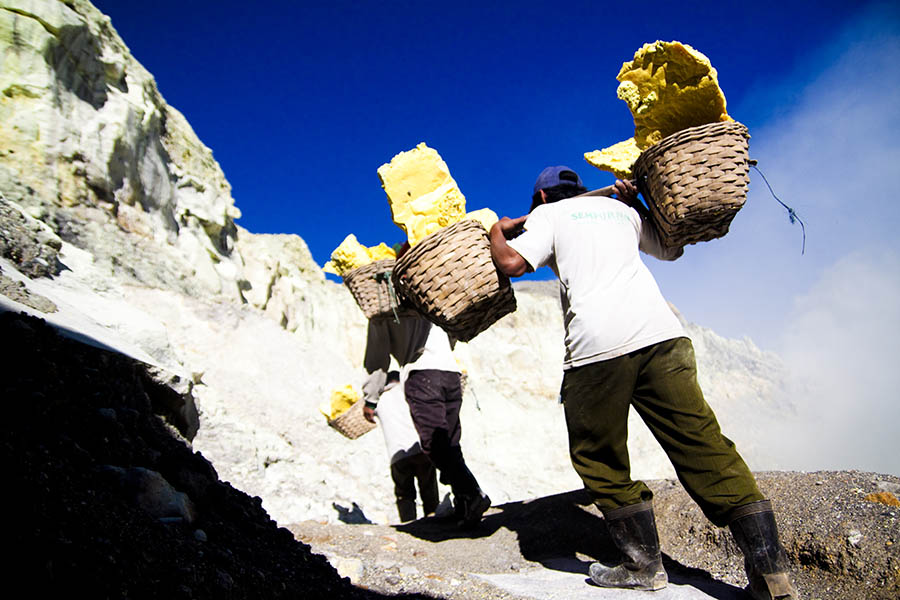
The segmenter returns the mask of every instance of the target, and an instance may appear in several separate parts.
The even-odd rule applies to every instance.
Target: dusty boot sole
[[[797,600],[799,597],[793,586],[787,573],[776,573],[762,576],[745,589],[755,600]]]
[[[608,567],[600,563],[592,563],[589,568],[590,579],[599,587],[628,589],[646,591],[657,591],[666,587],[668,582],[666,571],[657,570],[655,565],[650,569],[642,571],[631,571],[620,565],[613,567]]]

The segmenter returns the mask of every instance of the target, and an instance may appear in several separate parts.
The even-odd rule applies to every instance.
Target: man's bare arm
[[[632,181],[626,180],[616,180],[614,185],[615,191],[615,198],[630,207],[636,210],[643,219],[649,219],[650,215],[648,210],[638,198],[638,190]]]
[[[493,225],[489,233],[492,259],[501,272],[510,277],[518,277],[533,269],[518,252],[508,245],[507,240],[516,236],[520,231],[527,218],[527,215],[515,219],[503,218]]]

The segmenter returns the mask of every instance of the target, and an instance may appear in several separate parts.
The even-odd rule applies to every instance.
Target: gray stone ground
[[[434,517],[403,525],[335,525],[308,521],[288,527],[297,537],[328,558],[340,572],[358,585],[384,593],[418,592],[451,599],[487,598],[496,600],[610,598],[641,598],[641,592],[602,589],[587,583],[587,567],[593,559],[611,560],[615,557],[601,517],[582,490],[492,507],[477,530],[463,533]],[[777,507],[782,540],[794,566],[794,580],[804,599],[896,599],[900,593],[900,507],[884,504],[900,492],[900,478],[852,471],[807,473],[783,472],[757,474],[760,487]],[[721,600],[744,598],[742,557],[727,531],[709,525],[676,481],[652,481],[664,562],[671,581],[667,589],[653,594],[653,598],[714,598]]]

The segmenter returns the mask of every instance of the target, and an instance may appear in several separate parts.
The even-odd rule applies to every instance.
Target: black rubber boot
[[[455,498],[456,502],[456,507],[457,525],[462,529],[471,529],[475,527],[480,523],[482,516],[491,506],[491,499],[479,489],[476,494],[458,496]]]
[[[416,504],[415,500],[407,499],[397,499],[396,503],[400,520],[400,522],[405,523],[416,519]]]
[[[598,562],[591,564],[589,571],[592,581],[601,587],[622,588],[650,591],[660,590],[666,587],[668,580],[662,562],[654,515],[651,502],[644,502],[604,512],[604,517],[614,544],[623,556],[622,562],[614,566],[608,566]]]
[[[774,513],[769,499],[740,506],[732,513],[729,527],[734,538],[744,555],[745,568],[749,583],[746,590],[755,600],[798,600],[798,596],[791,582],[789,572],[789,562],[786,552],[780,543]]]

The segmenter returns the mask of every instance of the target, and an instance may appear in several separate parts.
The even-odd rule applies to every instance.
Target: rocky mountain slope
[[[310,520],[279,528],[262,507],[262,498],[250,496],[219,480],[215,468],[186,442],[191,426],[172,412],[185,398],[155,376],[145,363],[65,337],[37,318],[0,312],[0,338],[12,352],[0,365],[0,391],[10,407],[0,438],[0,451],[11,468],[8,480],[18,507],[7,537],[17,551],[8,557],[7,568],[29,582],[29,593],[41,597],[83,593],[94,597],[175,598],[377,598],[381,592],[395,597],[515,600],[554,598],[619,598],[628,591],[599,591],[583,583],[590,560],[610,558],[611,543],[597,511],[582,490],[494,505],[476,531],[462,532],[433,517],[401,526],[332,524]],[[806,598],[889,599],[898,593],[896,539],[900,478],[855,472],[780,473],[760,473],[760,486],[779,507],[782,538],[794,565],[795,580]],[[651,480],[670,587],[660,598],[742,598],[741,555],[726,532],[709,524],[675,481]]]
[[[5,310],[35,314],[76,339],[136,358],[175,395],[159,412],[181,430],[179,443],[189,447],[171,453],[189,462],[201,452],[222,480],[260,500],[263,510],[282,526],[312,521],[389,524],[394,518],[391,487],[382,440],[377,430],[351,442],[328,427],[317,408],[334,386],[361,382],[365,321],[346,289],[325,279],[298,235],[259,235],[243,230],[223,172],[181,114],[164,102],[150,74],[135,61],[107,18],[84,0],[0,0],[0,305]],[[561,373],[561,321],[553,282],[517,284],[518,310],[456,352],[470,380],[462,415],[466,458],[497,505],[556,495],[581,487],[568,462],[565,433],[557,397]],[[778,461],[759,440],[772,422],[789,423],[793,410],[783,393],[786,374],[778,356],[760,351],[748,340],[727,340],[694,324],[686,324],[696,348],[702,385],[722,424],[755,470],[777,468]],[[180,466],[160,466],[158,451],[103,454],[81,464],[152,468],[201,507],[209,498],[178,474]],[[672,476],[669,466],[641,424],[634,420],[630,442],[635,476],[658,479]],[[896,549],[877,556],[879,585],[896,585]],[[50,479],[67,476],[79,463],[66,463],[47,472]],[[207,485],[230,490],[208,468],[200,466]],[[26,398],[39,393],[22,384],[4,397]],[[890,520],[889,542],[896,542],[896,514],[870,517]],[[49,522],[62,518],[64,506],[37,518]],[[56,434],[65,443],[65,417],[59,416]],[[6,446],[11,462],[22,448],[11,442]],[[256,523],[266,521],[259,506],[251,510]],[[107,436],[127,434],[127,428],[112,426]],[[75,501],[91,504],[94,492]],[[90,410],[112,417],[98,404]],[[102,381],[104,369],[91,367]],[[37,454],[51,442],[39,441]]]
[[[42,598],[73,595],[96,598],[383,598],[355,587],[340,577],[322,556],[313,553],[267,515],[258,497],[254,498],[219,480],[213,466],[187,445],[180,431],[158,416],[173,399],[173,390],[149,376],[145,365],[118,353],[92,347],[61,336],[41,320],[0,312],[0,334],[7,349],[14,349],[0,365],[0,390],[11,407],[0,440],[4,461],[11,466],[10,489],[15,489],[17,514],[8,527],[7,539],[15,551],[7,556],[5,571],[26,583],[29,595]]]

